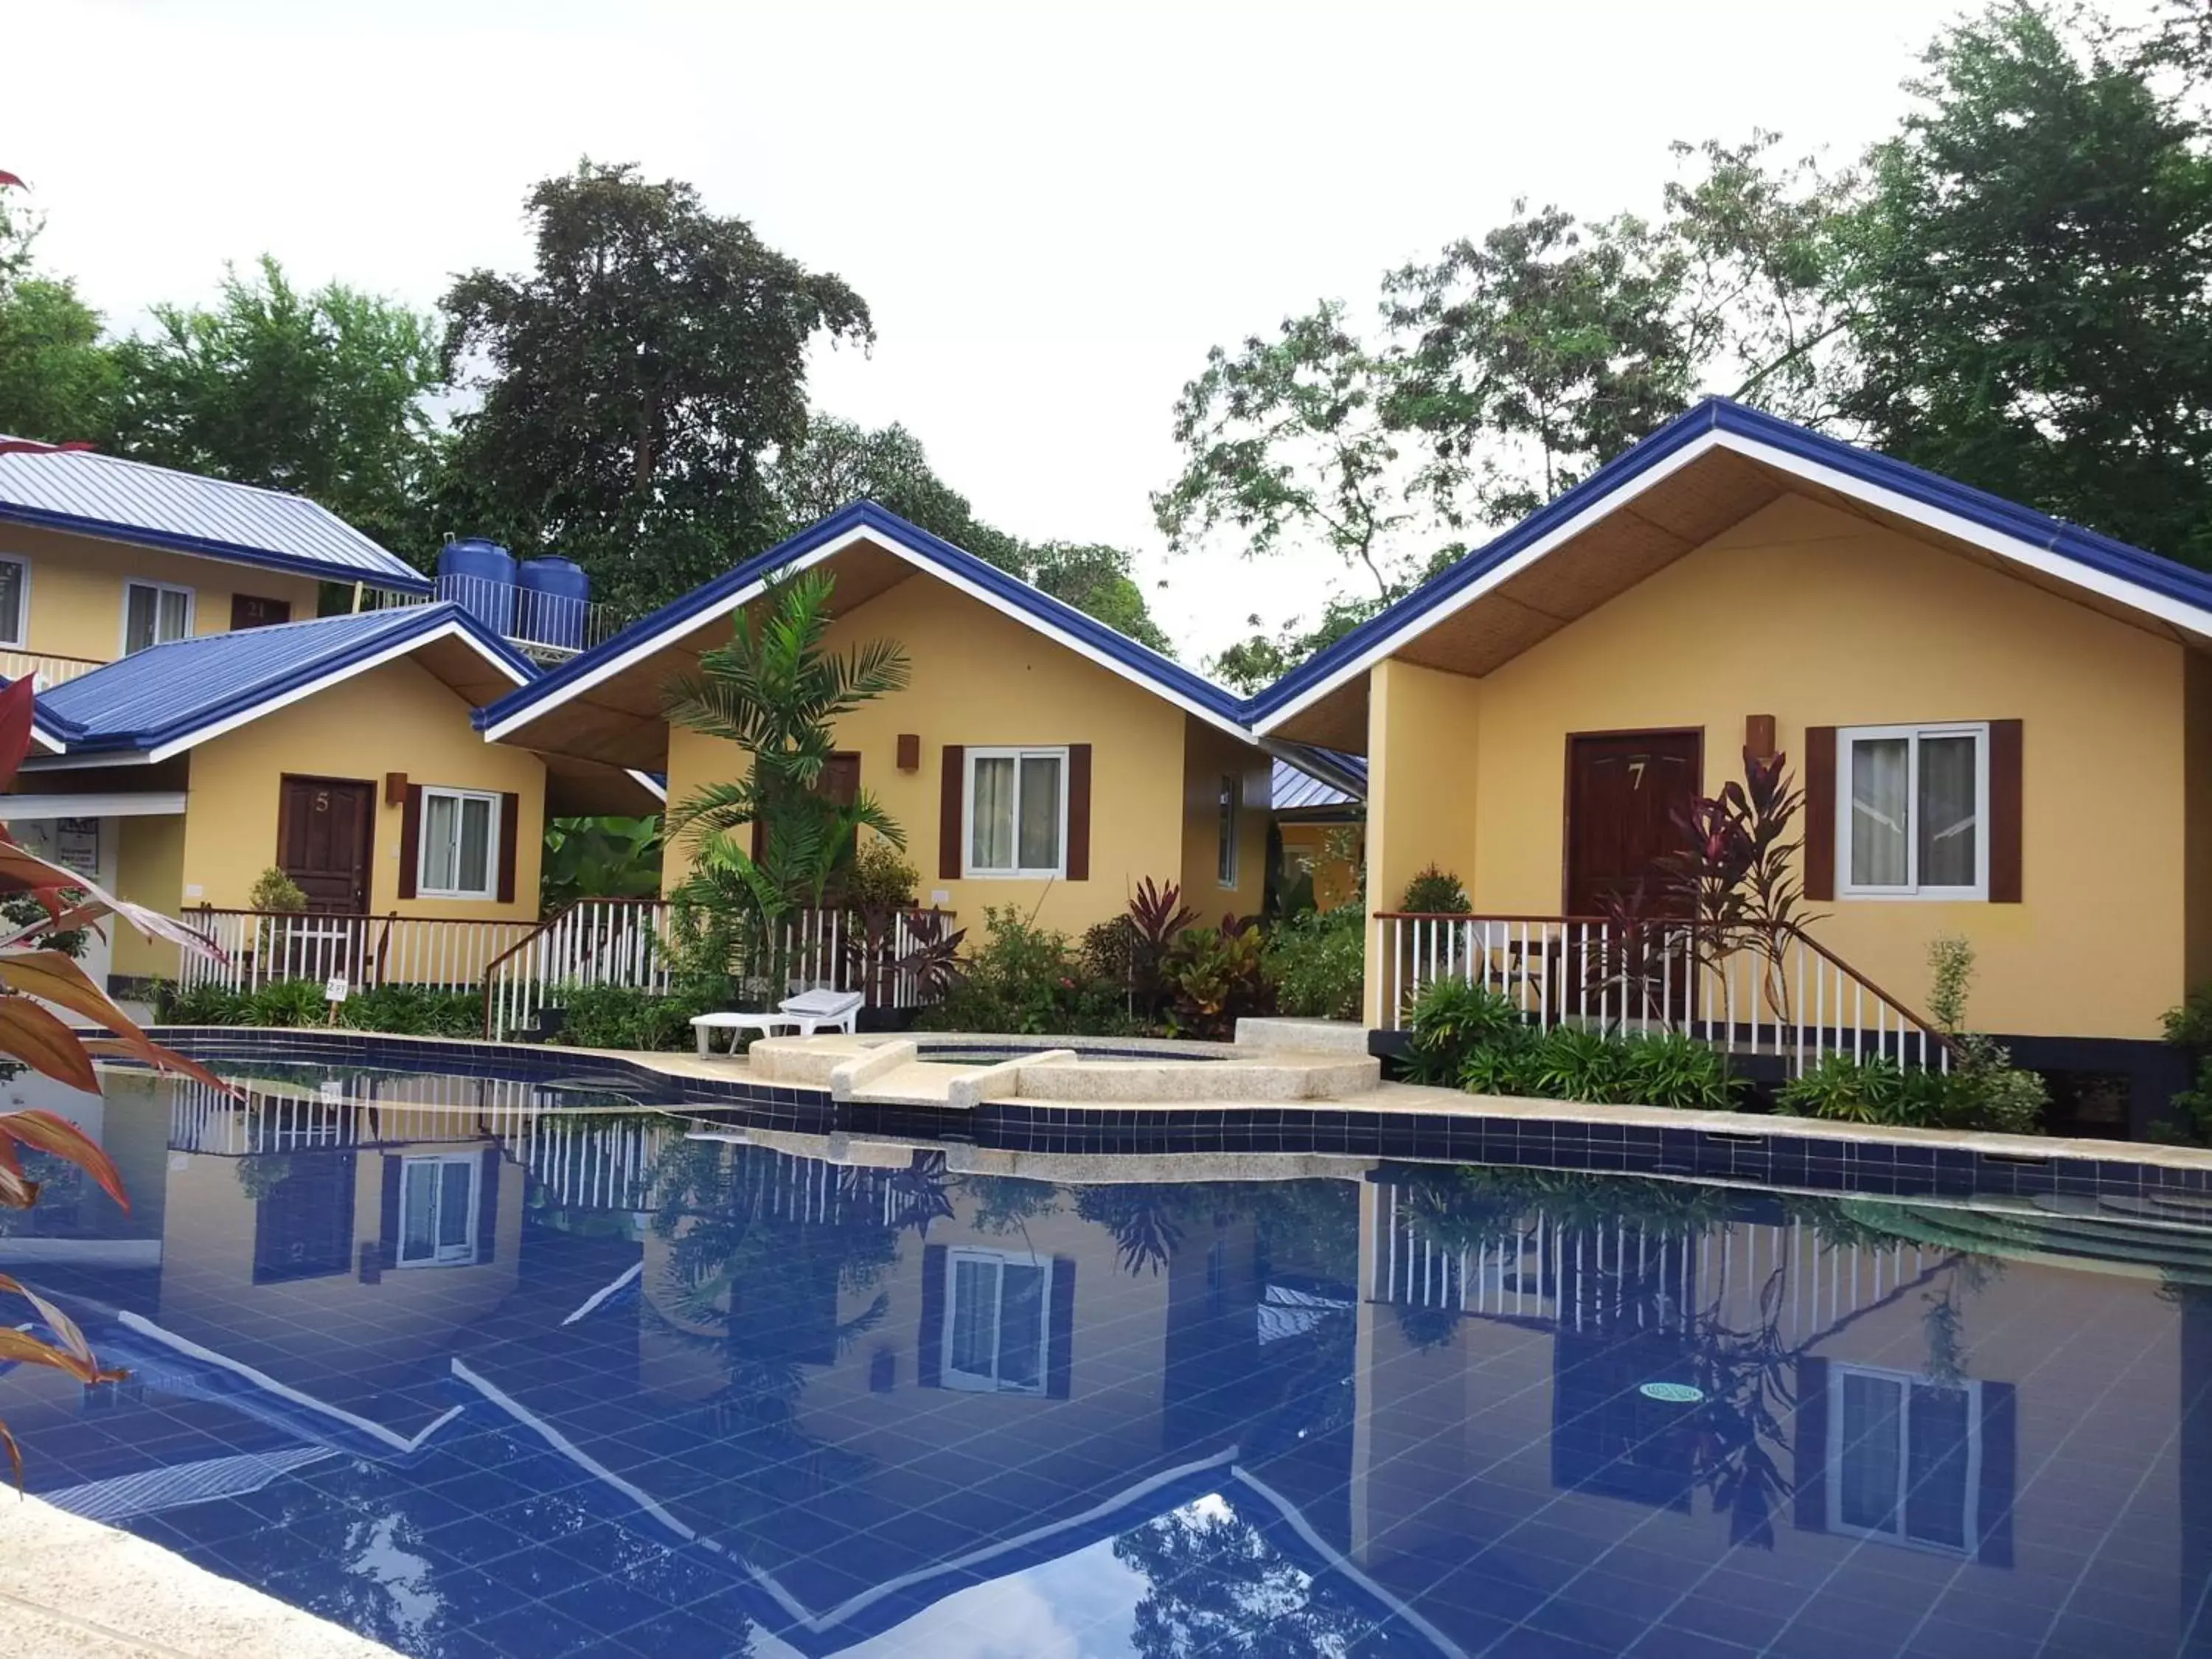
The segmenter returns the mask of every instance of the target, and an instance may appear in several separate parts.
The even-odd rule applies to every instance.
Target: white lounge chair
[[[813,989],[786,998],[775,1011],[756,1012],[726,1012],[701,1015],[692,1018],[698,1054],[703,1058],[712,1053],[710,1033],[715,1030],[730,1030],[733,1048],[737,1032],[750,1030],[766,1036],[787,1026],[808,1037],[823,1030],[835,1028],[851,1035],[864,997],[860,992]]]

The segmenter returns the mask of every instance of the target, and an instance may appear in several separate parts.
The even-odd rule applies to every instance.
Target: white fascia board
[[[1167,687],[1024,609],[1009,605],[986,588],[907,545],[891,533],[866,526],[859,526],[776,569],[774,579],[807,568],[862,541],[887,550],[916,568],[1225,732],[1249,742],[1253,734],[1245,726]],[[706,623],[733,612],[764,591],[769,577],[751,582],[708,609],[646,637],[544,700],[484,730],[487,741],[501,741],[577,696],[632,666]]]
[[[1723,442],[1728,434],[1709,430],[1589,505],[1514,556],[1427,611],[1379,639],[1366,650],[1286,704],[1255,722],[1255,729],[1263,735],[1278,728],[1399,650],[1410,639],[1424,633],[1533,566],[1565,542]]]
[[[36,820],[64,817],[88,817],[181,815],[186,811],[187,794],[185,791],[137,793],[95,793],[79,794],[27,794],[0,797],[0,821]]]
[[[1995,529],[1883,487],[1844,475],[1818,462],[1746,439],[1731,438],[1729,446],[1747,458],[1844,494],[2074,586],[2128,607],[2183,631],[2212,638],[2212,612],[2084,563],[2039,544]]]
[[[656,781],[651,774],[635,769],[625,769],[629,775],[645,790],[665,805],[667,798],[665,787]]]
[[[2212,638],[2212,612],[2075,560],[2040,544],[2003,532],[1808,459],[1734,433],[1712,431],[1689,443],[1643,475],[1604,496],[1506,562],[1403,629],[1381,639],[1366,652],[1255,725],[1261,733],[1274,730],[1402,647],[1404,643],[1520,573],[1592,523],[1711,448],[1724,447],[1765,465],[1879,508],[2090,593],[2104,598],[2199,638]]]
[[[532,705],[483,730],[486,741],[504,741],[520,728],[546,716],[562,705],[709,623],[738,611],[765,590],[770,580],[806,568],[860,541],[876,539],[870,531],[859,527],[778,568],[773,574],[755,580],[702,611],[667,626],[643,638]]]
[[[143,750],[94,750],[61,753],[49,757],[31,757],[24,762],[20,770],[24,774],[149,764],[153,757]]]
[[[410,636],[371,655],[149,750],[145,758],[159,763],[385,664],[409,655],[442,638],[458,638],[517,685],[527,678],[496,653],[487,648],[459,622],[449,622],[426,634]]]

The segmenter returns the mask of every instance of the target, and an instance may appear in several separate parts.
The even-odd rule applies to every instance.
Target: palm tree
[[[665,703],[671,721],[736,744],[750,757],[744,776],[695,790],[670,816],[671,832],[694,843],[694,872],[675,895],[682,904],[706,914],[775,985],[781,921],[795,909],[819,907],[832,880],[848,860],[860,828],[866,827],[902,849],[903,830],[864,789],[841,803],[822,790],[839,719],[910,684],[910,663],[902,646],[890,640],[867,641],[841,653],[828,648],[834,580],[825,572],[806,571],[770,585],[757,608],[738,613],[729,643],[703,653],[699,674],[676,681]]]

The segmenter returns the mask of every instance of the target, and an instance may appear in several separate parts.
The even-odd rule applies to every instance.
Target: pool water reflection
[[[949,1171],[943,1156],[780,1135],[688,1139],[685,1121],[538,1085],[389,1075],[289,1073],[242,1109],[190,1086],[121,1072],[78,1115],[123,1166],[132,1211],[67,1180],[30,1216],[0,1215],[0,1264],[64,1300],[130,1382],[88,1390],[48,1371],[0,1372],[0,1410],[25,1440],[30,1489],[414,1654],[1043,1655],[1945,1656],[2212,1653],[2212,1245],[2195,1212],[2154,1203],[2114,1216],[1796,1199],[1605,1176],[1332,1164],[1333,1176],[1229,1183],[1076,1182],[1101,1165],[1054,1160],[1067,1185]]]

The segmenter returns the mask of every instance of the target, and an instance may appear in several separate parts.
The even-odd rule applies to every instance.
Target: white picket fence
[[[530,936],[538,925],[531,921],[318,912],[268,913],[204,907],[187,911],[183,920],[210,938],[222,954],[220,961],[187,953],[179,965],[179,984],[187,988],[206,983],[250,994],[273,981],[302,979],[324,981],[342,974],[356,990],[391,984],[451,991],[470,991],[481,985],[493,963]]]
[[[1439,978],[1457,978],[1504,995],[1540,1030],[1565,1024],[1609,1029],[1678,1031],[1731,1052],[1778,1054],[1796,1073],[1836,1053],[1917,1068],[1948,1069],[1949,1044],[1932,1024],[1807,937],[1788,939],[1774,951],[1752,945],[1720,955],[1694,950],[1686,924],[1652,923],[1644,940],[1626,946],[1617,926],[1606,919],[1380,913],[1371,943],[1382,978],[1382,1025],[1402,1029],[1420,989]]]
[[[664,900],[589,900],[564,908],[489,964],[484,980],[487,1036],[497,1041],[533,1028],[570,986],[611,986],[665,994],[669,988],[671,907]],[[926,1000],[929,989],[909,961],[932,927],[950,927],[950,914],[911,908],[896,913],[889,933],[863,950],[853,948],[856,917],[837,909],[802,910],[786,922],[781,951],[787,993],[815,988],[860,990],[866,1006],[913,1007]]]

